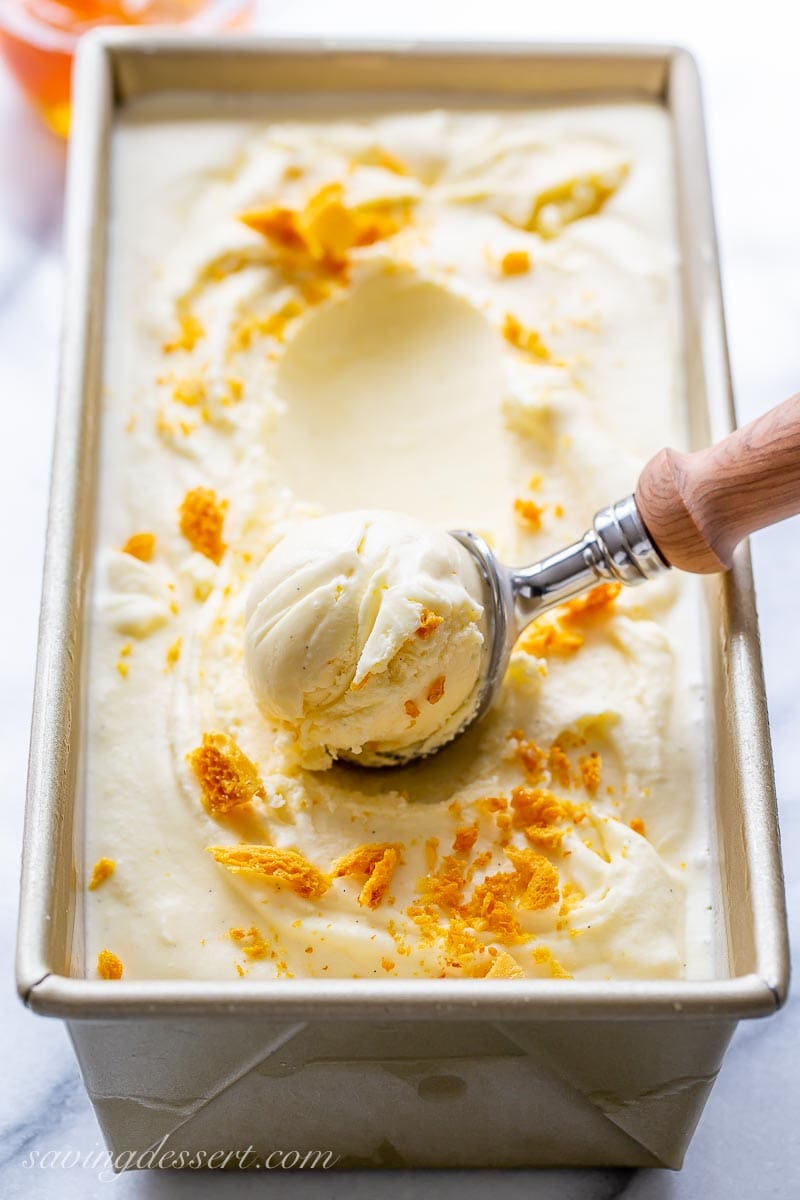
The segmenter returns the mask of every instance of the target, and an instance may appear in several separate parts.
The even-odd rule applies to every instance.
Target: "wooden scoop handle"
[[[663,558],[672,565],[690,572],[706,574],[723,571],[731,567],[733,551],[740,540],[755,531],[800,512],[800,392],[706,450],[685,454],[664,448],[647,463],[640,476],[635,495],[637,507],[651,537]]]

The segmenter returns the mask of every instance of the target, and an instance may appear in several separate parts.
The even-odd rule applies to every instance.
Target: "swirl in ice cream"
[[[337,514],[295,526],[267,556],[251,586],[246,614],[245,661],[253,692],[269,716],[290,726],[306,765],[329,765],[333,758],[349,758],[368,766],[390,765],[405,750],[424,755],[451,740],[471,717],[476,707],[486,633],[480,575],[472,556],[450,534],[398,513],[365,511]]]

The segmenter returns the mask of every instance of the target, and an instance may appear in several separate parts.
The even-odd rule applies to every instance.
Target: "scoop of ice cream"
[[[469,552],[449,534],[408,517],[381,511],[358,511],[333,515],[296,525],[267,556],[252,584],[246,613],[245,658],[250,685],[265,714],[293,730],[301,760],[307,766],[322,769],[341,756],[371,766],[386,765],[410,750],[425,754],[451,739],[476,709],[486,632],[481,576]]]

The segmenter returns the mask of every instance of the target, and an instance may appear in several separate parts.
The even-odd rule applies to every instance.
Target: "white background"
[[[19,849],[55,389],[56,346],[60,307],[63,151],[30,115],[9,79],[0,71],[0,864],[0,1016],[3,1052],[0,1081],[0,1195],[15,1197],[112,1195],[161,1198],[202,1194],[350,1197],[441,1195],[552,1198],[739,1200],[800,1197],[800,1015],[796,998],[776,1018],[740,1026],[681,1172],[569,1171],[314,1176],[133,1173],[104,1184],[86,1170],[48,1171],[26,1169],[22,1162],[30,1149],[98,1149],[99,1133],[61,1024],[32,1017],[15,1000],[12,979]],[[681,42],[695,52],[703,74],[736,396],[740,422],[752,417],[800,388],[800,170],[797,67],[798,33],[791,4],[623,0],[545,4],[538,0],[398,0],[288,0],[260,5],[259,25],[277,33]],[[753,538],[782,822],[790,922],[794,933],[800,904],[800,775],[798,771],[800,521],[795,520]]]

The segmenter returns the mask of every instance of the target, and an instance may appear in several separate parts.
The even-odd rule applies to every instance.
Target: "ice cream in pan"
[[[663,445],[687,445],[669,118],[654,104],[620,104],[521,112],[436,112],[288,120],[155,120],[133,110],[114,135],[99,486],[89,614],[85,739],[87,972],[109,978],[424,978],[629,978],[706,977],[725,968],[716,953],[702,596],[696,579],[672,570],[633,590],[609,578],[536,618],[515,643],[502,684],[484,718],[435,754],[405,766],[365,769],[345,756],[405,752],[454,733],[473,711],[491,627],[479,565],[448,531],[473,530],[504,563],[539,563],[581,537],[590,515],[630,490],[644,464]]]

